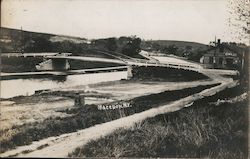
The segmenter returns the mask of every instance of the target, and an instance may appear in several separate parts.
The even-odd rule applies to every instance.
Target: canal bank
[[[106,112],[102,110],[94,110],[98,107],[95,105],[89,105],[87,108],[89,109],[85,113],[81,111],[76,109],[73,103],[70,105],[66,106],[66,100],[64,99],[64,102],[61,102],[63,99],[58,100],[58,105],[56,105],[56,102],[49,103],[48,98],[46,97],[56,98],[49,93],[47,97],[44,93],[44,95],[30,96],[25,99],[21,100],[22,98],[17,99],[13,98],[12,101],[22,101],[26,103],[13,104],[3,107],[4,112],[5,115],[2,119],[6,122],[11,121],[13,125],[1,131],[2,140],[0,141],[6,145],[19,143],[18,145],[25,141],[25,143],[30,142],[30,137],[39,132],[45,131],[42,135],[51,135],[53,136],[57,134],[75,131],[74,123],[79,126],[86,126],[91,123],[95,125],[95,124],[105,122],[112,120],[111,115],[106,115],[112,112],[110,112]],[[168,89],[170,94],[178,90],[176,93],[182,96],[185,96],[185,92],[189,94],[196,90],[191,87],[198,87],[193,83],[188,82],[178,87],[174,86],[169,83],[163,83],[153,84],[152,82],[148,84],[143,84],[144,86],[140,88],[140,91],[128,94],[130,89],[134,89],[136,86],[140,86],[141,82],[134,84],[134,82],[129,85],[132,87],[128,88],[122,87],[122,84],[116,84],[113,88],[117,88],[117,92],[113,92],[113,99],[114,97],[118,100],[117,94],[120,94],[120,100],[125,100],[124,95],[129,99],[133,100],[137,95],[137,97],[150,95],[151,93],[155,93],[155,96],[152,96],[152,102],[165,102],[160,100],[154,100],[154,98],[157,98],[157,93],[161,92]],[[99,86],[99,90],[103,90],[103,95],[110,99],[108,95],[112,95],[112,90],[110,90],[108,85]],[[13,117],[15,117],[15,113],[21,115],[17,117],[16,121],[22,120],[24,124],[16,125],[18,122],[13,123]],[[159,88],[153,92],[145,92],[145,87],[153,86],[155,88]],[[204,82],[204,83],[201,82],[204,86],[198,89],[197,91],[204,89],[209,85],[208,81]],[[80,115],[79,119],[83,120],[86,122],[79,122],[82,124],[78,125],[78,119],[72,116],[78,116]],[[56,127],[56,134],[47,131],[47,127],[51,130],[55,130]],[[97,90],[89,91],[91,93],[95,92],[95,95],[101,94]],[[126,108],[128,109],[135,113],[134,107]],[[117,109],[118,113],[113,112],[120,117],[123,117],[123,115],[119,116],[119,112],[123,110],[118,110]],[[143,109],[143,103],[141,103],[141,107],[135,109]],[[69,122],[71,119],[75,119],[73,123]],[[171,101],[173,97],[166,97]],[[62,130],[61,127],[67,128],[67,130]],[[31,117],[31,119],[25,119],[25,117]],[[185,88],[190,88],[186,90],[181,90]],[[166,98],[165,94],[161,97]],[[58,113],[61,113],[60,116],[57,116]],[[46,101],[48,103],[41,104]],[[29,136],[29,132],[33,132]],[[153,106],[152,103],[148,106]],[[67,122],[70,125],[66,126]],[[143,98],[141,102],[145,101]],[[122,96],[121,92],[124,92]],[[49,105],[46,108],[45,105]],[[28,110],[27,107],[31,107]],[[29,116],[26,116],[28,112]],[[26,135],[29,138],[25,138]],[[14,108],[19,108],[19,110]],[[8,136],[8,138],[3,138]],[[10,110],[12,107],[12,111]],[[9,140],[13,142],[7,141]],[[65,126],[62,125],[66,124]]]
[[[88,129],[84,129],[79,131],[67,134],[62,135],[57,137],[52,137],[39,141],[27,146],[21,146],[14,150],[6,152],[1,156],[11,155],[15,155],[17,152],[19,156],[40,156],[37,154],[43,155],[54,156],[50,151],[56,151],[61,152],[54,155],[64,156],[64,157],[78,146],[80,146],[86,143],[91,139],[96,139],[103,135],[106,135],[118,128],[124,127],[128,128],[134,124],[143,120],[147,118],[153,117],[159,114],[163,114],[168,112],[172,112],[183,108],[187,106],[191,102],[214,94],[218,91],[222,90],[228,87],[233,87],[237,83],[233,82],[228,83],[224,83],[202,91],[200,92],[170,103],[161,105],[151,109],[143,111],[143,112],[132,115],[116,120],[102,124],[97,125]],[[85,117],[90,117],[87,119],[93,121],[97,120],[91,115],[89,114]],[[53,123],[51,128],[57,126],[61,127],[53,121]],[[97,115],[97,117],[101,119],[104,116]],[[46,147],[42,145],[47,144]],[[78,115],[80,115],[84,112],[82,112]],[[69,143],[72,146],[68,146]],[[97,130],[102,130],[101,132]],[[43,147],[41,149],[38,147]],[[39,125],[41,126],[45,124]],[[59,130],[61,129],[56,129]]]

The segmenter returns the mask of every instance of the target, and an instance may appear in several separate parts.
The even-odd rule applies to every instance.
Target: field
[[[173,158],[178,157],[201,157],[233,159],[238,158],[247,158],[248,154],[248,102],[247,94],[242,92],[242,88],[238,87],[227,89],[211,97],[196,101],[192,106],[179,111],[158,116],[144,121],[128,129],[120,129],[109,135],[98,140],[92,141],[83,147],[77,148],[73,153],[69,154],[69,157],[169,157]]]

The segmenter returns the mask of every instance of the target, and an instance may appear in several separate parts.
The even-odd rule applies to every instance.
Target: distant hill
[[[69,41],[77,44],[84,43],[88,43],[89,45],[90,41],[84,38],[76,37],[61,35],[55,35],[51,37],[50,40],[52,42],[58,42]]]
[[[209,47],[210,46],[201,43],[184,41],[165,40],[148,40],[146,41],[142,41],[141,48],[147,51],[162,53],[167,55],[171,55],[170,54],[178,56],[188,58],[186,59],[192,60],[198,62],[202,55],[206,53],[206,51]]]
[[[51,51],[51,45],[53,44],[57,44],[65,42],[67,43],[80,44],[88,44],[89,42],[87,39],[78,37],[59,35],[44,33],[33,32],[29,31],[14,29],[1,27],[0,30],[0,40],[1,52],[22,52],[22,50],[26,52],[34,51],[38,52],[45,51]],[[35,48],[37,44],[38,46],[36,50],[30,48]]]
[[[13,52],[23,52],[27,53],[32,52],[68,52],[81,55],[98,56],[104,56],[97,53],[89,50],[96,50],[107,51],[116,52],[124,54],[133,57],[141,58],[138,53],[140,49],[159,52],[167,54],[173,54],[178,56],[187,57],[192,60],[198,61],[202,55],[207,50],[208,46],[204,44],[193,42],[182,41],[162,40],[156,40],[144,41],[137,37],[121,37],[117,38],[113,37],[104,39],[97,39],[90,41],[87,39],[79,37],[42,33],[6,28],[1,27],[0,30],[0,52],[4,53]]]
[[[105,50],[109,54],[113,54],[118,55],[114,52],[116,52],[130,56],[135,57],[140,57],[138,53],[140,50],[140,46],[141,40],[137,37],[121,37],[117,38],[113,37],[110,38],[90,40],[83,38],[70,36],[50,34],[46,33],[40,33],[28,31],[6,28],[0,28],[1,33],[0,40],[0,44],[1,48],[0,52],[6,53],[15,52],[20,52],[31,53],[38,52],[36,53],[43,52],[66,52],[80,55],[89,56],[104,56],[104,53],[96,52],[92,50],[97,50],[105,52]]]
[[[197,48],[206,49],[207,47],[207,45],[195,42],[180,41],[166,40],[151,40],[153,41],[148,41],[151,42],[156,43],[160,45],[164,45],[167,46],[171,45],[175,45],[180,48],[183,48],[187,46],[192,46],[193,48]]]
[[[143,41],[142,46],[143,49],[153,49],[151,50],[156,51],[162,49],[163,47],[167,47],[173,45],[180,49],[192,48],[190,49],[195,50],[199,49],[202,50],[206,50],[208,47],[209,46],[201,43],[194,42],[182,41],[166,40],[149,40],[147,41]]]

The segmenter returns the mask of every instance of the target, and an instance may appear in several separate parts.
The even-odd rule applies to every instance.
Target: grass
[[[132,71],[133,77],[133,79],[154,80],[152,81],[161,80],[165,80],[177,82],[178,81],[193,81],[207,79],[209,78],[201,73],[189,70],[178,69],[174,68],[160,67],[149,66],[145,67],[138,67],[134,66]]]
[[[195,158],[200,157],[233,159],[240,158],[247,158],[248,154],[248,103],[247,99],[233,103],[224,103],[218,106],[211,104],[219,99],[226,99],[237,96],[241,93],[241,87],[229,88],[209,98],[199,100],[194,103],[192,107],[185,108],[177,112],[160,115],[137,124],[127,130],[123,129],[118,130],[112,134],[95,141],[91,141],[85,146],[77,148],[73,153],[69,154],[69,157],[172,157],[170,158],[182,157]]]
[[[15,126],[10,129],[12,130],[5,130],[0,132],[0,136],[5,136],[7,132],[9,134],[11,133],[8,131],[15,132],[15,133],[7,138],[1,140],[1,150],[0,152],[4,152],[17,146],[26,145],[31,144],[32,141],[37,141],[51,136],[55,136],[66,133],[74,132],[80,129],[87,128],[94,125],[106,122],[146,110],[157,106],[162,103],[167,103],[190,95],[215,86],[219,84],[215,84],[211,85],[203,86],[199,86],[192,88],[188,88],[180,90],[168,91],[162,93],[145,96],[136,98],[132,100],[126,101],[132,103],[132,108],[121,109],[109,110],[98,110],[96,105],[88,105],[80,107],[76,107],[73,109],[69,109],[64,112],[72,115],[64,118],[58,117],[54,118],[52,117],[47,119],[42,122],[38,122],[26,124],[19,126]]]

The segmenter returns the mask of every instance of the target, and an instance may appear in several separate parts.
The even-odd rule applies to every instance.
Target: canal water
[[[54,76],[56,77],[52,79],[50,78],[40,78],[38,79],[31,76],[30,78],[20,79],[4,80],[0,81],[1,87],[1,92],[0,97],[3,98],[9,98],[22,95],[30,95],[34,94],[37,90],[65,88],[80,85],[85,85],[97,83],[101,82],[114,81],[123,79],[127,79],[127,71],[119,71],[115,72],[96,73],[90,74],[82,74],[63,76]]]

